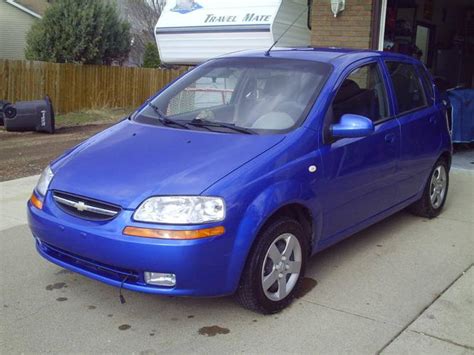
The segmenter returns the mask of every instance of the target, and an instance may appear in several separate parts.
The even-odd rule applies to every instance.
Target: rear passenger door
[[[413,62],[393,61],[385,61],[391,83],[396,113],[401,126],[401,146],[399,170],[400,178],[400,196],[404,199],[411,198],[423,189],[428,175],[436,160],[442,141],[440,125],[441,121],[431,93],[426,90],[419,72]]]
[[[324,124],[324,143],[321,149],[323,159],[325,180],[324,185],[325,193],[321,201],[324,211],[323,238],[337,238],[342,233],[393,206],[398,202],[398,190],[396,173],[400,150],[400,130],[398,121],[391,116],[386,88],[379,62],[374,61],[354,67],[341,79],[337,92],[327,113]],[[366,137],[333,139],[330,134],[330,125],[338,123],[343,114],[358,114],[373,120],[375,127],[374,133]]]

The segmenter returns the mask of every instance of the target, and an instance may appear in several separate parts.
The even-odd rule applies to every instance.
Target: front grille
[[[140,273],[134,270],[126,269],[97,262],[60,249],[42,241],[39,246],[45,253],[54,258],[70,265],[116,281],[124,282],[131,284],[144,284],[140,277]]]
[[[60,209],[67,213],[84,219],[99,221],[106,221],[115,218],[121,210],[120,206],[113,205],[87,198],[71,194],[58,191],[53,191],[53,198]]]

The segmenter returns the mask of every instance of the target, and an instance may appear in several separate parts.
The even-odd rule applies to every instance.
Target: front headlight
[[[224,220],[225,216],[225,204],[223,198],[213,197],[191,196],[164,196],[162,197],[152,197],[143,202],[134,214],[133,218],[137,221],[144,222],[171,224],[199,224],[213,222],[218,222]]]
[[[54,176],[54,175],[50,167],[51,166],[47,166],[42,173],[36,186],[35,189],[38,194],[44,197],[48,189],[50,183]]]

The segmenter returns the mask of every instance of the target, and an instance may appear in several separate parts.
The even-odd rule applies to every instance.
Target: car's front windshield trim
[[[295,129],[303,124],[320,93],[332,70],[332,66],[327,63],[301,59],[240,57],[232,57],[230,58],[220,58],[211,60],[195,68],[167,87],[149,100],[154,106],[159,107],[161,112],[166,112],[165,116],[178,123],[185,125],[189,128],[201,130],[206,127],[188,124],[202,116],[203,121],[213,121],[211,123],[231,125],[236,128],[246,129],[257,134],[279,134],[286,133]],[[236,81],[235,87],[231,90],[230,100],[221,106],[232,106],[232,115],[236,115],[236,111],[241,109],[244,92],[246,82],[249,78],[249,71],[254,74],[270,70],[274,70],[291,74],[295,72],[301,75],[315,76],[319,80],[310,88],[314,91],[300,102],[301,114],[295,114],[291,117],[294,122],[291,126],[275,129],[266,126],[256,127],[241,125],[237,122],[226,122],[207,117],[206,114],[213,115],[212,109],[200,108],[175,114],[168,112],[172,100],[185,91],[189,91],[190,85],[214,71],[231,71],[237,69],[241,71],[240,76]],[[153,124],[156,114],[152,114],[145,105],[133,115],[133,120],[143,123]],[[240,133],[236,131],[232,132],[222,126],[223,130],[214,130],[220,133]],[[175,124],[172,128],[185,129]],[[273,117],[276,112],[269,112],[269,116]],[[300,85],[295,79],[295,85]],[[217,92],[223,92],[221,87]],[[210,108],[217,110],[218,106]]]

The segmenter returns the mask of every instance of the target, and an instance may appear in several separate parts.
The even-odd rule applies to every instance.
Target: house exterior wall
[[[5,59],[25,59],[24,51],[26,46],[26,35],[31,26],[36,20],[36,18],[2,0],[0,0],[0,58]]]
[[[377,26],[372,24],[373,11],[375,11],[375,2],[378,0],[347,0],[344,11],[339,13],[336,18],[331,11],[331,5],[329,0],[313,0],[313,4],[311,21],[312,25],[312,33],[311,42],[312,46],[321,47],[328,47],[332,46],[337,47],[355,48],[364,49],[371,48],[372,34],[372,28]]]

